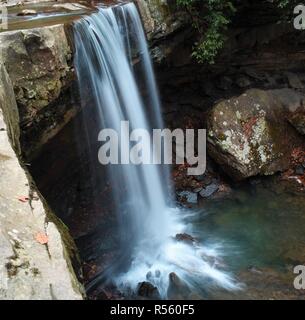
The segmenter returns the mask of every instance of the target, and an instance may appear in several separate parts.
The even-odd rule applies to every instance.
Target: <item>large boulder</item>
[[[188,299],[191,293],[191,291],[189,285],[183,280],[174,272],[169,273],[169,283],[167,293],[167,298],[170,300],[183,300]]]
[[[257,89],[250,89],[240,96],[219,102],[212,109],[209,115],[207,124],[208,130],[208,149],[210,154],[225,170],[229,175],[238,180],[257,175],[269,175],[288,168],[290,164],[290,157],[293,149],[297,147],[304,147],[304,142],[296,131],[287,120],[291,116],[292,110],[299,110],[296,106],[296,101],[302,102],[300,94],[291,89],[265,91]]]
[[[71,70],[69,66],[71,58],[71,52],[64,29],[63,25],[52,26],[26,30],[6,32],[1,34],[0,44],[1,60],[5,66],[12,82],[16,96],[17,103],[24,108],[25,117],[29,118],[32,113],[36,113],[43,108],[58,98],[62,89],[67,83]]]
[[[18,108],[18,112],[20,119],[22,149],[27,156],[32,154],[51,138],[77,113],[78,107],[71,102],[71,96],[70,92],[73,81],[74,75],[71,52],[64,25],[53,25],[55,26],[41,27],[27,30],[11,31],[4,32],[0,34],[0,59],[5,69],[12,84]]]

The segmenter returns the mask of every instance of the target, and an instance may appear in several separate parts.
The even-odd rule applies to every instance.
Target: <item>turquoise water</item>
[[[274,298],[271,294],[278,291],[285,293],[285,298],[295,294],[300,295],[293,287],[293,280],[295,276],[293,272],[294,265],[305,264],[305,199],[304,194],[294,194],[287,192],[278,192],[260,184],[250,188],[235,190],[230,198],[219,200],[211,200],[204,203],[188,220],[193,235],[206,245],[217,244],[223,255],[221,263],[223,269],[232,273],[236,279],[245,285],[243,291],[250,291],[261,287],[260,298]]]

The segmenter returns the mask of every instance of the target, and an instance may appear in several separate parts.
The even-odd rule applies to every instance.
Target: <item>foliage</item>
[[[176,0],[178,5],[184,8],[189,14],[192,20],[192,24],[199,34],[199,38],[194,46],[192,56],[200,63],[207,62],[214,65],[216,56],[223,47],[225,42],[225,34],[232,17],[236,11],[236,5],[235,7],[236,0],[226,1],[228,0]],[[278,8],[285,9],[295,1],[291,0],[275,0],[274,5]]]
[[[279,8],[285,8],[289,5],[290,1],[288,0],[280,0],[276,1],[279,2],[277,4]]]
[[[235,10],[232,1],[216,0],[177,0],[179,6],[183,6],[189,13],[192,18],[193,27],[197,29],[199,32],[200,37],[198,42],[196,43],[193,51],[193,55],[199,63],[206,62],[213,63],[216,56],[219,51],[223,46],[225,41],[225,31],[230,21],[230,16]],[[205,12],[202,17],[199,12]]]

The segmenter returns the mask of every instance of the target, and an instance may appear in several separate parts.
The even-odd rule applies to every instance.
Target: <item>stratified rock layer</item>
[[[63,25],[56,25],[54,26],[44,27],[26,30],[5,32],[0,34],[0,59],[4,66],[12,84],[18,108],[20,119],[21,136],[24,154],[28,156],[35,152],[61,129],[77,112],[77,108],[73,104],[69,92],[74,74],[71,64],[71,52]]]

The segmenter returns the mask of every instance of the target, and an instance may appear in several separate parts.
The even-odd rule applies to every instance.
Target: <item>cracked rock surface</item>
[[[36,195],[28,196],[31,194],[28,179],[17,158],[10,144],[5,123],[4,124],[2,111],[0,111],[0,249],[0,299],[40,299],[44,300],[55,299],[82,299],[82,289],[77,280],[68,257],[61,235],[53,222],[48,221],[46,211],[40,198]],[[43,235],[44,241],[39,241],[39,235]],[[30,197],[31,201],[26,199]]]

